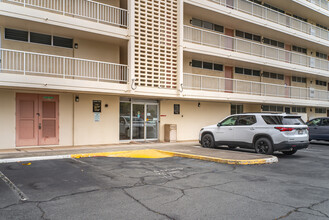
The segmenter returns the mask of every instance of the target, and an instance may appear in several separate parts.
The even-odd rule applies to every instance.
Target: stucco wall
[[[74,145],[95,145],[102,144],[119,143],[119,97],[111,96],[91,95],[83,94],[79,94],[79,102],[74,102],[74,113],[75,111],[74,126],[75,131],[74,134]],[[92,100],[102,100],[102,111],[100,114],[100,121],[95,123],[94,118],[94,114],[92,108]],[[108,104],[108,108],[105,108],[105,104]]]
[[[11,90],[0,90],[0,149],[12,148],[15,147],[15,96],[15,92]]]
[[[197,140],[199,132],[202,127],[218,123],[222,119],[230,114],[230,103],[201,102],[200,103],[200,108],[197,101],[183,101],[165,100],[161,100],[160,103],[160,115],[163,115],[160,118],[160,141],[164,141],[164,124],[177,124],[177,140],[181,141],[190,140]],[[174,104],[180,104],[180,115],[174,115],[173,109]]]

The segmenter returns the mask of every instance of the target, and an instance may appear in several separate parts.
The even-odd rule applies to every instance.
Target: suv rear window
[[[274,125],[303,125],[305,124],[303,120],[299,117],[291,116],[283,117],[285,116],[262,116],[262,117],[267,124]]]

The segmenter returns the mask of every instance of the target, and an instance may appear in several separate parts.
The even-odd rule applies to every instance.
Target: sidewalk
[[[0,161],[6,161],[6,159],[13,159],[19,161],[23,158],[27,159],[33,157],[46,157],[62,155],[68,157],[73,154],[88,154],[89,156],[95,153],[107,152],[130,151],[149,149],[154,149],[174,156],[205,160],[222,163],[237,164],[260,164],[277,162],[277,158],[273,156],[257,154],[250,152],[245,152],[237,150],[228,150],[227,148],[209,149],[201,147],[198,142],[178,142],[176,143],[132,143],[113,145],[91,146],[48,147],[28,148],[20,148],[16,149],[0,150]]]

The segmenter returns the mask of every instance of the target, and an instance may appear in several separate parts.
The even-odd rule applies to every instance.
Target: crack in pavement
[[[122,189],[123,192],[129,197],[141,205],[149,211],[156,214],[166,217],[166,218],[171,220],[175,220],[175,219],[166,214],[162,213],[156,211],[151,209],[151,208],[147,206],[139,200],[137,199],[126,191],[126,189]]]
[[[307,209],[318,212],[324,216],[324,217],[329,218],[329,216],[326,214],[318,210],[313,209],[314,206],[319,205],[328,201],[329,201],[329,199],[326,199],[319,202],[315,203],[314,203],[309,206],[305,207],[297,207],[294,209],[290,211],[286,214],[275,219],[277,220],[285,218],[292,214],[292,213],[297,212],[302,212],[298,210],[301,209]],[[307,213],[311,215],[313,214]]]

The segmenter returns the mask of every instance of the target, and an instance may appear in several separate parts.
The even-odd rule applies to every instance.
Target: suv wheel
[[[213,136],[210,134],[206,134],[202,137],[201,142],[202,147],[207,148],[214,148],[215,146],[215,142]]]
[[[271,141],[267,138],[263,137],[265,138],[261,138],[257,139],[257,140],[254,145],[255,149],[256,152],[262,154],[269,154],[267,155],[273,154],[273,147]]]
[[[298,151],[295,149],[288,151],[282,151],[283,154],[288,155],[292,155],[296,153]]]

